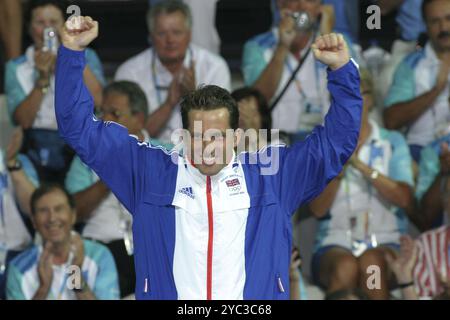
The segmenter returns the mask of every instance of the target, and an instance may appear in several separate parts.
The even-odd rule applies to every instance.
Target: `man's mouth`
[[[166,51],[173,52],[175,52],[177,49],[177,47],[166,47]]]
[[[203,164],[206,165],[210,166],[211,165],[215,164],[216,160],[217,159],[213,156],[209,156],[207,157],[203,157]]]
[[[52,233],[52,234],[60,232],[63,228],[63,227],[60,223],[56,223],[54,224],[48,225],[46,228],[48,232]]]

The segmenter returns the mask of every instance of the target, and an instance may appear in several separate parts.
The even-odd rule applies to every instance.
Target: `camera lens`
[[[299,31],[307,31],[311,29],[311,20],[307,12],[296,12],[292,14],[292,16],[295,21],[296,29]]]

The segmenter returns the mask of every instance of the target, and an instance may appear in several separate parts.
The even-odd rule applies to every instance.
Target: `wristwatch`
[[[379,175],[379,171],[375,170],[374,169],[370,175],[371,180],[375,180],[377,179]]]
[[[400,289],[404,289],[414,285],[414,283],[412,280],[411,282],[405,283],[399,283],[397,287]]]
[[[7,169],[9,172],[18,171],[22,169],[22,163],[18,160],[16,159],[14,164],[12,166],[8,165],[7,164]]]
[[[41,89],[42,94],[45,95],[47,94],[49,87],[47,86],[43,87]]]
[[[41,79],[38,79],[36,83],[37,86],[41,91],[43,95],[47,94],[49,87],[49,82],[44,80],[43,82]]]

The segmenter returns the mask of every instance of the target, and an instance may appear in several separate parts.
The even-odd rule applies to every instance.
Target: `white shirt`
[[[326,67],[318,63],[314,58],[312,50],[311,50],[299,71],[282,98],[272,113],[273,124],[273,128],[278,128],[289,133],[296,133],[299,131],[310,132],[317,124],[322,124],[325,116],[328,111],[330,102],[327,87],[327,78]],[[284,64],[283,73],[273,100],[277,98],[286,84],[299,63],[295,56],[289,52]],[[264,59],[268,64],[273,56],[276,47],[271,46],[264,49]],[[274,39],[278,39],[278,29],[273,27],[272,36]],[[301,52],[303,57],[307,50]]]
[[[115,196],[110,192],[106,198],[102,200],[98,207],[92,212],[91,218],[87,221],[82,233],[83,237],[97,240],[106,243],[116,240],[124,239],[125,231],[123,223],[129,223],[131,227],[132,216],[123,206]],[[100,180],[98,177],[93,171],[92,173],[96,182]]]
[[[321,246],[334,245],[339,245],[350,249],[352,240],[358,240],[363,241],[366,236],[372,237],[376,240],[377,244],[398,243],[400,235],[398,223],[399,221],[396,212],[396,207],[383,199],[372,185],[364,177],[361,172],[351,166],[349,166],[339,188],[330,210],[331,219],[326,225],[327,232],[322,232],[319,240]],[[392,148],[390,142],[381,138],[380,133],[380,128],[374,121],[370,121],[372,129],[371,135],[361,147],[358,157],[361,161],[378,171],[385,176],[389,176],[389,165],[392,154]],[[371,160],[372,147],[382,150],[381,155],[379,154]]]
[[[410,127],[407,134],[407,140],[410,145],[415,144],[424,146],[438,138],[441,132],[448,128],[448,124],[450,120],[449,97],[449,86],[447,86],[435,100],[432,106],[425,111]],[[415,77],[415,92],[417,97],[432,89],[436,82],[437,76],[441,67],[441,63],[431,45],[427,44],[425,48],[425,57],[420,60],[414,71]],[[450,82],[450,75],[448,80]]]
[[[54,94],[55,82],[54,75],[52,75],[50,81],[50,85],[47,92],[43,97],[40,107],[32,126],[34,128],[57,130],[57,125],[54,107]],[[35,85],[35,66],[34,55],[35,50],[33,46],[30,46],[25,52],[26,62],[18,66],[17,73],[18,80],[27,97],[30,94]]]
[[[99,205],[93,212],[91,216],[87,221],[82,233],[83,237],[94,239],[106,243],[116,240],[124,239],[124,237],[129,236],[132,242],[132,235],[126,233],[131,231],[126,228],[127,225],[131,227],[132,221],[132,216],[120,202],[111,191],[109,194]],[[144,130],[141,131],[144,136],[144,141],[149,142],[150,140],[148,133]],[[92,170],[90,170],[94,178],[94,183],[100,180],[96,173]]]
[[[294,133],[299,130],[309,132],[317,125],[323,123],[324,117],[329,108],[329,95],[326,89],[326,69],[318,67],[313,55],[312,51],[310,51],[303,65],[297,74],[296,79],[291,84],[283,97],[273,112],[273,128],[279,128],[290,133]],[[274,97],[278,97],[291,75],[292,71],[298,66],[298,60],[290,52],[284,67],[281,82]],[[299,84],[301,89],[296,85]]]
[[[149,110],[150,114],[157,110],[165,101],[167,96],[168,90],[157,90],[155,80],[158,86],[169,87],[173,78],[171,73],[166,69],[157,56],[152,48],[150,48],[130,59],[120,66],[115,76],[115,80],[126,80],[135,82],[139,84],[145,93],[149,104]],[[196,85],[216,85],[228,90],[231,90],[231,78],[229,69],[224,59],[206,50],[191,44],[185,57],[184,65],[189,68],[191,60],[195,60],[195,69]],[[165,143],[171,143],[171,135],[174,130],[182,128],[181,114],[179,104],[174,109],[165,127],[157,138]],[[152,71],[154,65],[155,72]]]
[[[10,176],[6,169],[4,162],[0,159],[0,204],[2,206],[0,209],[0,245],[3,249],[20,251],[26,247],[31,243],[31,237],[20,215],[15,198],[15,191]],[[3,159],[3,153],[0,149],[0,158]]]

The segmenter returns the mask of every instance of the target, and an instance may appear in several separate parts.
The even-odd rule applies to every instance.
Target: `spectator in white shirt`
[[[182,95],[200,84],[210,84],[217,85],[229,90],[231,86],[229,69],[224,59],[206,50],[191,44],[192,17],[189,7],[182,2],[169,0],[160,2],[150,9],[147,20],[151,40],[153,47],[148,49],[127,61],[119,67],[115,77],[116,80],[127,80],[139,83],[146,95],[149,103],[150,114],[146,127],[151,137],[159,138],[163,142],[171,142],[171,135],[174,130],[182,127],[179,103]]]
[[[215,21],[216,17],[216,9],[218,0],[182,0],[190,7],[193,19],[195,22],[192,27],[192,42],[197,45],[202,47],[214,53],[219,54],[220,50],[220,38],[217,30]],[[151,7],[158,3],[167,0],[148,0]]]
[[[29,205],[31,196],[38,184],[37,174],[30,160],[24,155],[19,153],[22,144],[23,132],[19,127],[13,135],[6,150],[0,149],[0,300],[5,298],[6,278],[7,270],[12,259],[19,254],[30,245],[32,241],[31,228],[31,221],[29,218],[31,214]]]

